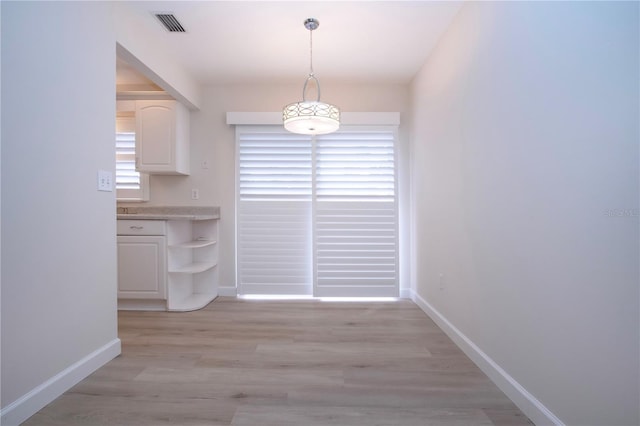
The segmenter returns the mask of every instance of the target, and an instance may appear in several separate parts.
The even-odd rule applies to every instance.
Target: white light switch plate
[[[100,170],[98,172],[98,180],[97,187],[98,191],[105,191],[109,192],[113,191],[113,177],[112,172],[108,171]]]

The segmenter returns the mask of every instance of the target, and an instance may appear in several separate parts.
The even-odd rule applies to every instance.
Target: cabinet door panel
[[[118,297],[132,299],[166,299],[166,258],[165,237],[159,236],[118,236]]]
[[[189,148],[190,128],[190,117],[187,107],[175,101],[165,100],[149,101],[141,100],[136,102],[136,167],[138,171],[153,174],[171,174],[188,175],[190,160]]]
[[[163,105],[144,105],[139,108],[137,112],[137,134],[140,141],[139,148],[139,162],[141,166],[146,167],[160,166],[170,168],[174,163],[173,152],[174,148],[175,128],[175,119],[173,111],[170,107]]]

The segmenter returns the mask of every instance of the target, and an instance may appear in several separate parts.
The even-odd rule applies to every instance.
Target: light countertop
[[[219,219],[219,207],[197,206],[172,206],[152,207],[141,206],[137,207],[117,207],[117,219],[138,220],[189,220],[193,221]]]

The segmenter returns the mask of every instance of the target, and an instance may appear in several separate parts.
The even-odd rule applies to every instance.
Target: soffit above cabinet
[[[121,58],[116,58],[116,100],[173,100],[174,98],[161,88],[143,75]]]

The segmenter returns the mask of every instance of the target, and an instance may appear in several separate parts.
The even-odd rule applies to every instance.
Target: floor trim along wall
[[[402,299],[412,299],[413,293],[411,289],[404,288],[400,288],[400,296],[398,296]]]
[[[234,286],[220,286],[218,289],[218,294],[219,296],[228,297],[233,297],[237,296],[237,288]]]
[[[412,291],[412,299],[455,343],[525,414],[538,426],[547,425],[564,426],[563,422],[558,418],[495,362],[450,322],[438,311],[419,295]]]
[[[19,425],[66,391],[121,353],[121,340],[116,338],[110,342],[67,368],[21,397],[17,400],[0,410],[0,424],[7,426]]]

